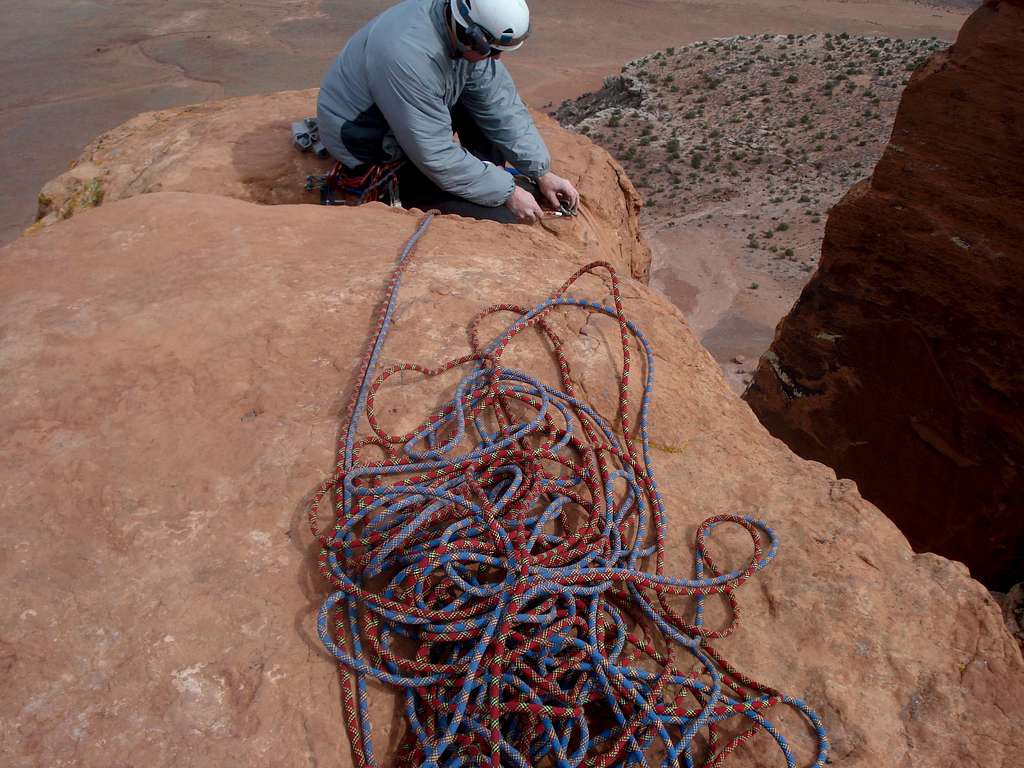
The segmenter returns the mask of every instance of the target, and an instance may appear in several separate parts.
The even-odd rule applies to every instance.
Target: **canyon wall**
[[[1024,4],[1018,0],[990,0],[968,19],[954,47],[934,56],[913,75],[903,98],[889,145],[870,179],[854,187],[829,215],[819,268],[781,325],[745,396],[763,424],[801,456],[830,465],[896,522],[917,551],[932,551],[965,562],[975,577],[998,590],[1024,579],[1024,208]]]

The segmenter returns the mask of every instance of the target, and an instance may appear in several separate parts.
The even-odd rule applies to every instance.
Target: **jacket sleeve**
[[[371,83],[371,95],[384,116],[406,156],[442,190],[482,205],[494,207],[504,204],[514,191],[514,180],[509,173],[491,164],[486,164],[462,148],[454,141],[451,121],[440,79],[415,70],[410,62],[397,58],[385,64]]]
[[[503,63],[495,60],[487,60],[476,67],[467,82],[460,100],[473,115],[482,132],[501,150],[506,160],[518,170],[536,180],[550,169],[550,156],[547,148],[537,129],[529,112],[519,96],[511,76]]]

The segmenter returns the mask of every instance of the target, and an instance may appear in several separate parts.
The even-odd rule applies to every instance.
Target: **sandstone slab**
[[[420,216],[374,204],[357,209],[265,205],[192,191],[140,194],[84,211],[0,251],[0,464],[4,467],[0,515],[7,543],[0,564],[8,595],[0,609],[0,749],[12,766],[350,766],[333,663],[315,638],[314,615],[324,595],[304,514],[309,495],[333,465],[335,435],[386,275]],[[624,286],[626,310],[652,340],[658,357],[651,431],[655,465],[669,511],[669,571],[689,572],[695,526],[711,514],[742,511],[767,520],[782,537],[780,559],[741,592],[743,628],[719,648],[749,674],[808,701],[823,717],[833,745],[832,761],[845,766],[1014,766],[1024,748],[1024,661],[992,597],[959,565],[934,555],[915,555],[894,524],[826,467],[797,457],[759,425],[668,301],[628,276]],[[605,257],[624,275],[643,276],[643,252],[629,248],[636,216],[629,185],[600,152],[579,144],[580,173],[611,173],[587,195],[591,213],[550,230],[442,217],[432,225],[407,273],[384,361],[434,362],[466,352],[465,328],[477,310],[499,301],[533,305],[582,264]],[[581,389],[599,413],[614,413],[616,324],[569,314],[558,322]],[[386,391],[377,413],[399,430],[433,411],[446,380],[427,386],[412,378]],[[373,689],[378,744],[392,747],[403,729],[389,692]],[[551,381],[556,371],[543,344],[511,348],[509,359]],[[761,736],[735,757],[738,765],[782,764]],[[780,718],[803,763],[811,760],[809,735],[795,718]],[[604,298],[607,288],[593,279],[580,288],[589,299]],[[621,249],[599,239],[625,221]],[[740,558],[745,552],[726,539],[722,558]]]
[[[304,188],[307,175],[325,173],[333,161],[292,149],[291,121],[315,113],[316,89],[232,99],[142,114],[92,141],[72,169],[47,183],[41,190],[38,228],[69,218],[75,211],[132,196],[159,191],[180,191],[216,194],[264,204],[319,203],[318,197]],[[642,201],[619,164],[585,138],[561,130],[553,120],[536,112],[533,116],[552,154],[555,169],[578,186],[583,202],[580,219],[573,228],[554,221],[547,225],[577,248],[588,248],[608,259],[627,255],[632,261],[629,272],[646,281],[650,260],[649,248],[640,238],[638,214]]]

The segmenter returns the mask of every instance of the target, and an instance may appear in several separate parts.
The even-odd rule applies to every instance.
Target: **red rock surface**
[[[356,210],[307,205],[268,206],[194,191],[144,194],[105,204],[23,238],[0,253],[0,465],[4,467],[0,514],[6,543],[0,567],[7,598],[0,607],[0,746],[6,766],[350,766],[333,666],[314,635],[314,615],[324,595],[304,514],[307,497],[332,466],[334,439],[384,279],[419,216],[373,204]],[[693,530],[709,514],[744,511],[769,521],[783,540],[779,559],[740,593],[744,624],[718,648],[751,675],[808,700],[825,719],[836,764],[847,766],[1015,766],[1024,750],[1024,660],[989,593],[957,564],[935,555],[915,555],[894,524],[824,465],[799,459],[758,424],[670,303],[636,279],[624,280],[625,307],[655,345],[658,363],[650,429],[656,467],[669,512],[668,568],[677,575],[690,569]],[[585,216],[545,230],[444,217],[433,224],[407,274],[384,360],[429,363],[466,351],[465,328],[476,311],[499,300],[528,304],[543,298],[579,265],[606,255],[622,273],[641,273],[643,252],[598,241],[618,220],[635,227],[632,190],[603,152],[580,143],[572,172],[585,177]],[[615,321],[569,315],[558,322],[581,389],[600,413],[613,413],[618,392],[609,355],[619,333]],[[439,393],[410,379],[378,401],[377,415],[399,430],[433,410]],[[374,688],[377,743],[393,745],[402,725],[388,692]],[[541,344],[526,344],[510,358],[552,381],[554,367]],[[734,765],[782,765],[768,739],[760,737],[737,754]],[[793,717],[780,723],[807,764],[810,736]],[[600,299],[604,287],[590,281],[583,293]],[[726,540],[724,561],[742,554]]]
[[[830,464],[891,517],[919,551],[932,551],[966,562],[974,576],[995,589],[1006,589],[1024,575],[1024,255],[1024,4],[1019,0],[990,0],[968,20],[952,50],[935,56],[913,76],[901,104],[891,142],[870,180],[855,187],[830,214],[819,269],[785,320],[745,396],[762,422],[800,455]]]
[[[325,173],[332,162],[293,150],[290,122],[315,111],[316,89],[240,98],[144,113],[91,141],[72,169],[47,183],[40,192],[40,218],[35,229],[72,217],[91,196],[105,202],[157,191],[180,191],[216,194],[265,204],[318,203],[320,198],[304,189],[307,175]],[[547,222],[549,229],[579,249],[590,248],[596,259],[628,258],[630,273],[646,281],[650,263],[650,248],[641,240],[638,215],[642,201],[620,166],[587,139],[561,130],[555,121],[535,111],[534,118],[553,156],[553,168],[576,184],[585,202],[579,226],[567,227],[558,222]]]

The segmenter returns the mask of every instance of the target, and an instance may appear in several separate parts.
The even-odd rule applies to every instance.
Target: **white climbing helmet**
[[[464,30],[472,48],[481,53],[486,53],[490,49],[502,51],[513,51],[521,47],[530,32],[530,22],[529,9],[525,0],[450,0],[452,17]]]

